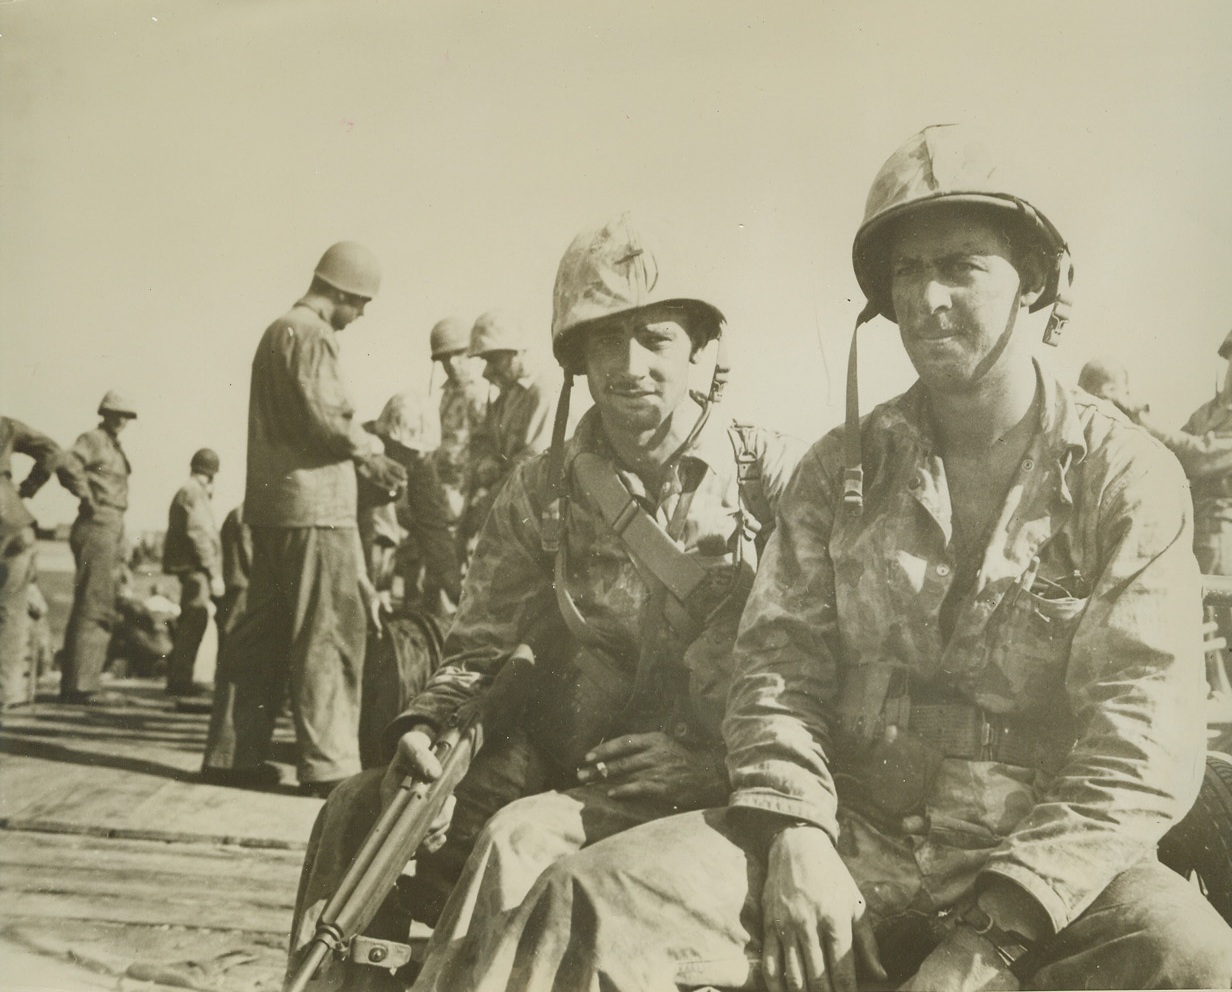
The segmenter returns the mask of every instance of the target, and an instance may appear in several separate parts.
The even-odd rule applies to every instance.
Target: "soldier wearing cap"
[[[443,368],[446,377],[440,393],[439,410],[441,442],[432,459],[448,501],[450,526],[456,529],[466,501],[466,481],[472,440],[481,431],[487,408],[489,386],[476,367],[477,362],[468,355],[471,323],[454,315],[438,321],[430,332],[431,360]]]
[[[60,692],[61,702],[90,705],[122,705],[125,699],[117,693],[100,690],[100,682],[115,616],[118,575],[122,564],[123,520],[128,503],[128,478],[132,470],[118,436],[137,414],[133,405],[113,389],[107,392],[97,408],[101,421],[98,427],[81,435],[68,453],[86,477],[89,493],[83,497],[69,538],[76,564],[73,602],[65,632]]]
[[[409,913],[436,926],[429,960],[444,961],[459,936],[519,902],[551,860],[635,823],[718,802],[728,791],[718,724],[726,697],[735,629],[778,498],[801,450],[786,439],[755,428],[735,426],[711,415],[728,373],[721,343],[723,316],[669,254],[663,234],[627,213],[579,234],[562,257],[555,286],[551,340],[565,377],[550,450],[515,464],[483,527],[445,650],[445,663],[386,736],[394,758],[384,776],[386,793],[411,770],[433,778],[439,771],[430,743],[461,703],[482,695],[514,646],[525,641],[538,656],[535,709],[507,742],[485,744],[455,794],[457,802],[444,848],[418,856],[415,880],[388,901],[369,932],[405,936]],[[329,799],[314,829],[298,901],[291,943],[301,947],[379,808],[380,771],[349,781]],[[320,979],[350,988],[399,986],[385,971],[353,962]],[[584,374],[595,405],[582,416],[571,439],[564,438],[573,378]],[[718,352],[709,392],[690,392],[689,372],[709,345]]]
[[[547,449],[551,433],[554,405],[552,391],[530,360],[530,340],[522,324],[505,311],[493,310],[480,315],[471,329],[468,356],[484,362],[483,376],[499,393],[488,405],[482,427],[472,439],[469,455],[466,505],[460,525],[460,539],[466,547],[479,532],[500,486],[519,463]]]
[[[854,990],[858,980],[909,989],[1226,987],[1232,972],[1232,933],[1198,891],[1156,859],[1156,846],[1197,795],[1205,754],[1198,570],[1191,551],[1190,508],[1179,466],[1152,437],[1083,393],[1064,388],[1037,359],[1030,311],[1051,308],[1045,339],[1055,341],[1065,316],[1071,268],[1062,236],[961,126],[928,127],[889,158],[873,186],[853,250],[856,275],[869,300],[860,323],[878,313],[894,322],[919,378],[910,390],[860,418],[851,368],[847,423],[813,445],[782,496],[778,520],[742,617],[724,729],[732,789],[727,807],[657,821],[606,840],[549,868],[524,903],[462,942],[435,988],[665,990],[700,986]]]
[[[318,262],[307,294],[263,333],[252,362],[244,519],[251,531],[253,555],[245,610],[226,639],[216,677],[215,698],[201,775],[209,782],[239,786],[275,785],[279,769],[267,761],[274,724],[289,687],[297,741],[297,775],[303,791],[326,795],[336,782],[359,770],[358,738],[359,696],[367,620],[359,585],[363,567],[357,532],[357,472],[394,499],[406,478],[402,469],[384,455],[380,441],[362,429],[342,378],[337,334],[361,316],[380,286],[379,265],[370,251],[352,241],[331,246]]]
[[[181,586],[180,613],[176,626],[174,646],[168,659],[166,692],[175,697],[201,695],[209,690],[194,683],[193,674],[199,648],[209,620],[210,601],[219,601],[224,594],[221,541],[212,506],[213,480],[220,467],[219,457],[212,449],[204,448],[197,451],[190,460],[190,478],[177,492],[170,505],[163,554],[163,572],[178,576]]]

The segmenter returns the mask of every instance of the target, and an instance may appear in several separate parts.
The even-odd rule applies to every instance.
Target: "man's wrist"
[[[956,913],[956,920],[959,925],[977,934],[993,948],[1004,967],[1012,971],[1017,961],[1034,948],[1036,942],[1018,931],[1004,928],[997,924],[989,913],[981,907],[978,901],[972,901]]]

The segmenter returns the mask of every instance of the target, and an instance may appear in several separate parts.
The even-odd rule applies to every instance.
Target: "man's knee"
[[[1153,862],[1130,870],[1117,877],[1087,911],[1057,937],[1051,956],[1053,963],[1036,974],[1037,987],[1074,987],[1209,988],[1228,988],[1232,982],[1232,931],[1195,887],[1167,868]]]

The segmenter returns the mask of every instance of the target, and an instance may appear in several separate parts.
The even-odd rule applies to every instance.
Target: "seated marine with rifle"
[[[502,489],[483,528],[444,653],[446,662],[386,735],[393,758],[386,774],[367,772],[339,786],[320,813],[307,854],[292,934],[292,967],[302,957],[321,906],[337,889],[365,835],[408,774],[433,781],[442,771],[431,746],[465,704],[486,693],[516,647],[526,644],[535,655],[527,711],[509,733],[479,749],[459,785],[443,846],[438,832],[420,847],[413,877],[403,877],[375,915],[366,935],[404,942],[412,916],[435,927],[428,960],[486,915],[514,907],[552,860],[638,823],[724,802],[728,788],[719,724],[726,702],[736,629],[777,501],[803,448],[772,433],[711,417],[728,373],[722,338],[723,316],[665,255],[664,243],[626,213],[576,237],[561,260],[554,291],[552,342],[565,376],[551,449],[518,466]],[[400,987],[408,976],[390,974],[383,949],[380,969],[349,960],[327,962],[314,987]],[[568,441],[564,437],[572,379],[585,374],[594,403]],[[713,341],[716,361],[708,395],[689,390],[690,369]]]

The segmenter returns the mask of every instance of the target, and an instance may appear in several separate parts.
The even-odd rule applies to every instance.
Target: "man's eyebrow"
[[[959,247],[943,255],[937,256],[927,256],[940,263],[949,263],[965,258],[989,255],[993,253],[986,247],[973,244],[967,244]],[[911,261],[920,260],[926,256],[919,254],[907,254],[896,250],[891,252],[890,262]]]

